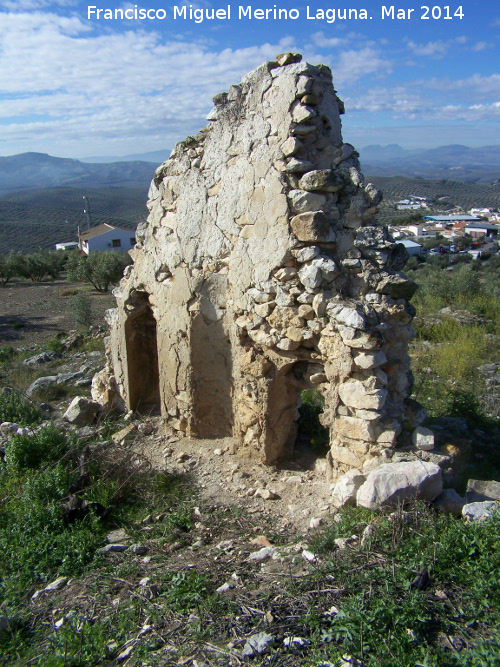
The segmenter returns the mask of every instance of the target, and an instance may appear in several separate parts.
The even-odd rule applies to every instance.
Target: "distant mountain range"
[[[169,158],[171,150],[169,149],[163,149],[144,153],[132,154],[119,157],[115,156],[99,156],[84,158],[80,158],[80,161],[86,163],[108,163],[130,161],[142,161],[155,163],[157,167]]]
[[[70,187],[95,188],[119,186],[123,187],[142,188],[147,187],[152,179],[158,162],[130,161],[124,161],[98,164],[94,163],[86,163],[73,159],[53,157],[47,154],[31,152],[7,157],[0,157],[0,194],[16,191],[48,188],[65,186]]]
[[[47,154],[32,152],[0,158],[0,194],[16,191],[60,187],[90,188],[113,187],[147,188],[157,166],[168,158],[170,152],[167,148],[151,152],[124,156],[120,158],[99,156],[82,160],[54,157]],[[430,179],[442,179],[480,183],[491,183],[500,179],[500,145],[471,148],[460,145],[451,145],[422,150],[407,150],[396,144],[385,145],[369,145],[359,151],[363,173],[368,177],[397,175]]]
[[[487,146],[472,148],[457,144],[442,146],[434,149],[416,150],[403,149],[399,144],[391,144],[386,146],[374,145],[367,146],[359,151],[362,169],[365,176],[393,176],[400,175],[410,177],[419,177],[429,179],[441,179],[483,183],[488,183],[500,179],[500,145]]]

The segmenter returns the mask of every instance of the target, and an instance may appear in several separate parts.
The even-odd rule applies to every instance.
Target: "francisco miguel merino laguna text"
[[[271,8],[263,9],[259,8],[255,9],[250,5],[244,6],[240,5],[232,12],[232,7],[229,3],[226,9],[204,9],[186,5],[180,6],[175,5],[171,8],[174,20],[181,19],[201,23],[205,20],[229,20],[233,18],[240,20],[295,20],[300,18],[300,9],[293,8],[289,9],[279,8],[275,5]],[[400,8],[392,6],[381,5],[381,19],[398,20],[411,20],[415,18],[422,20],[442,20],[464,19],[464,14],[462,6],[454,7],[436,5],[432,7],[426,6],[420,6],[420,14],[412,15],[416,12],[415,8]],[[108,20],[162,20],[167,19],[167,11],[163,8],[146,10],[135,5],[134,8],[121,9],[100,8],[93,6],[88,6],[87,20],[94,18]],[[316,9],[306,6],[306,19],[315,20],[323,20],[329,23],[333,23],[337,20],[361,20],[372,19],[366,9],[342,8]]]

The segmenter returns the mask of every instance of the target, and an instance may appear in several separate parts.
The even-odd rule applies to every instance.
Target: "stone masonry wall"
[[[293,446],[297,405],[301,390],[316,386],[326,399],[322,423],[330,429],[329,469],[336,476],[351,468],[371,467],[389,456],[402,429],[411,380],[407,346],[414,333],[410,324],[415,310],[408,302],[416,287],[401,272],[408,255],[376,221],[377,205],[382,197],[372,184],[364,184],[356,151],[342,140],[340,116],[344,108],[333,87],[330,69],[322,65],[312,66],[296,55],[285,54],[247,74],[238,85],[217,96],[206,128],[176,146],[169,160],[159,167],[149,190],[149,221],[138,229],[133,261],[116,292],[117,308],[107,314],[111,327],[107,369],[94,380],[93,399],[144,411],[159,409],[166,424],[192,437],[235,436],[241,454],[270,463],[289,454]]]

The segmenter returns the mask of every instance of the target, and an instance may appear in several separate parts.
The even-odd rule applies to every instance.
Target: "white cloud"
[[[500,74],[493,74],[489,76],[484,76],[480,74],[475,74],[464,79],[452,80],[448,78],[433,78],[416,82],[415,85],[433,90],[437,90],[443,92],[455,93],[461,97],[473,98],[477,101],[478,97],[483,100],[494,98],[500,98]]]
[[[213,95],[239,80],[249,70],[289,48],[291,40],[287,38],[275,44],[265,44],[245,48],[216,50],[204,43],[182,39],[165,41],[156,33],[141,30],[101,34],[91,33],[89,26],[75,17],[69,18],[35,12],[28,14],[0,14],[0,115],[2,131],[9,137],[9,146],[22,141],[38,145],[51,140],[69,151],[76,145],[84,142],[90,152],[95,152],[103,140],[122,145],[128,153],[130,141],[135,141],[138,148],[153,136],[159,136],[163,146],[171,146],[189,131],[193,132],[203,125]]]
[[[0,0],[0,8],[4,8],[13,11],[39,10],[44,8],[57,6],[62,7],[74,6],[78,4],[78,0]]]
[[[471,50],[475,52],[480,52],[489,49],[496,47],[494,43],[489,43],[484,41],[480,41],[471,47]]]
[[[467,121],[479,122],[496,120],[500,120],[500,101],[488,104],[475,104],[467,106],[449,105],[444,106],[439,109],[439,114],[435,114],[434,117],[438,115],[439,119],[456,121],[460,120]]]
[[[456,38],[448,40],[442,40],[434,42],[428,42],[425,44],[419,44],[409,40],[407,42],[407,46],[416,56],[426,56],[438,59],[443,58],[454,45],[464,45],[467,41],[467,37],[461,36]]]
[[[473,123],[495,121],[500,120],[500,102],[490,100],[479,101],[473,94],[464,99],[464,95],[459,95],[460,102],[454,104],[448,99],[444,100],[442,94],[435,95],[434,89],[441,93],[448,87],[456,84],[465,86],[478,85],[485,85],[479,76],[470,79],[457,82],[444,82],[437,80],[431,81],[427,90],[423,85],[408,84],[391,87],[384,87],[372,88],[357,98],[346,100],[346,109],[351,112],[366,114],[383,114],[387,117],[397,118],[413,121],[420,119],[427,121],[451,122],[466,121]],[[488,81],[489,85],[500,85],[500,75],[496,75],[499,81]]]
[[[357,50],[342,51],[337,59],[332,59],[331,65],[333,73],[334,82],[336,86],[351,85],[356,81],[365,76],[369,75],[382,76],[392,71],[392,63],[381,56],[380,52],[370,47]]]
[[[393,88],[374,88],[369,90],[358,98],[346,101],[346,105],[349,111],[353,111],[373,114],[378,113],[387,113],[397,117],[404,117],[409,119],[413,119],[420,115],[424,110],[425,106],[422,97],[419,93],[407,88],[403,86],[397,86]]]
[[[321,48],[331,48],[343,46],[351,41],[347,38],[340,38],[336,37],[332,38],[327,38],[322,31],[315,33],[310,37],[315,45]]]

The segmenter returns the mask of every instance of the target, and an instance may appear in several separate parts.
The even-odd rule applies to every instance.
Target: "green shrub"
[[[39,406],[25,398],[22,394],[13,390],[8,390],[4,389],[0,394],[0,422],[8,421],[17,423],[22,426],[29,426],[39,424],[43,419],[43,413]]]
[[[301,392],[301,406],[299,409],[300,416],[297,424],[298,432],[309,440],[311,450],[320,455],[323,455],[327,453],[329,441],[329,429],[324,427],[320,422],[320,416],[323,412],[325,401],[321,393],[315,389],[308,389]]]
[[[16,353],[15,349],[11,346],[5,345],[7,346],[4,346],[0,347],[0,364],[5,363],[12,360]]]
[[[51,424],[42,428],[33,434],[20,436],[14,436],[10,441],[6,449],[5,456],[5,461],[8,466],[17,470],[21,470],[29,468],[33,469],[39,467],[41,464],[59,460],[68,450],[69,444],[66,435],[56,427]]]
[[[50,340],[47,344],[47,345],[48,350],[58,353],[62,353],[64,351],[64,347],[61,342],[60,338],[55,338]]]
[[[89,513],[83,520],[69,526],[65,522],[60,502],[68,495],[68,489],[75,475],[61,463],[42,471],[29,469],[20,477],[15,477],[15,471],[6,466],[0,473],[0,496],[3,502],[3,508],[0,517],[0,557],[2,564],[2,576],[0,585],[7,600],[19,599],[25,592],[25,587],[36,581],[46,581],[58,574],[78,574],[84,565],[92,561],[96,547],[101,546],[103,528],[95,514]]]
[[[92,324],[94,317],[91,298],[90,294],[84,292],[80,292],[69,299],[69,309],[77,325],[84,329],[89,329]]]

